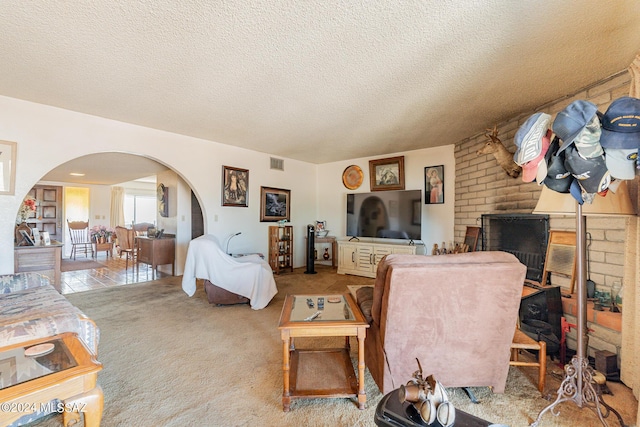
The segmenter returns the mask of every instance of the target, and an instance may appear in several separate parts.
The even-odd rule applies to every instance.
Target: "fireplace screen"
[[[486,214],[481,216],[482,224],[482,251],[503,251],[511,253],[517,257],[527,268],[526,278],[537,282],[541,281],[549,235],[549,215],[523,214]]]

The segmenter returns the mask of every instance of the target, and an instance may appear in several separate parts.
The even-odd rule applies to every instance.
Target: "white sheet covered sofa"
[[[193,296],[196,290],[196,279],[204,279],[221,288],[249,299],[251,308],[256,310],[265,308],[278,292],[271,267],[259,255],[249,255],[236,258],[229,255],[224,252],[215,236],[208,234],[192,240],[189,244],[182,283],[182,288],[188,296]]]

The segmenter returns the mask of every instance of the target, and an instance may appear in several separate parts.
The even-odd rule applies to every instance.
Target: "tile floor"
[[[61,294],[69,294],[79,292],[129,284],[150,281],[171,275],[158,271],[154,275],[151,268],[147,264],[141,263],[138,273],[130,261],[127,269],[125,269],[125,258],[113,257],[109,257],[104,253],[100,253],[96,260],[105,265],[104,267],[65,272],[61,272]]]

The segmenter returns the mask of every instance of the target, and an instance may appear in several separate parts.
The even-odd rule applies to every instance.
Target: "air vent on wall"
[[[272,169],[284,171],[284,160],[282,159],[275,158],[271,157],[270,160],[270,168]]]

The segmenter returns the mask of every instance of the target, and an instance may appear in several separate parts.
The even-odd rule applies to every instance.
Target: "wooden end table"
[[[107,259],[110,255],[112,259],[113,257],[113,242],[109,241],[101,243],[102,242],[97,242],[97,241],[93,243],[94,247],[94,257],[97,258],[98,252],[101,251],[105,251],[107,254]]]
[[[283,346],[283,410],[288,413],[292,399],[325,397],[330,398],[346,397],[357,398],[359,409],[365,409],[366,397],[364,386],[364,345],[366,330],[369,326],[352,296],[348,293],[335,295],[287,295],[282,311],[279,324]],[[296,349],[294,343],[295,337],[331,337],[344,335],[346,344],[344,348],[331,349]],[[358,373],[357,378],[350,357],[349,336],[358,337]],[[324,309],[319,309],[318,302],[319,298],[324,298]],[[307,300],[313,301],[313,308],[307,304]],[[321,315],[310,319],[319,310]]]
[[[62,413],[64,426],[72,425],[80,421],[80,413],[84,414],[84,427],[99,427],[102,416],[104,398],[102,390],[97,384],[97,374],[103,368],[75,333],[64,333],[51,337],[38,339],[0,348],[0,425],[5,426],[30,413],[41,411]],[[50,352],[40,355],[29,355],[29,351],[42,344],[53,344],[53,348]],[[50,402],[55,398],[63,402],[56,406]]]

